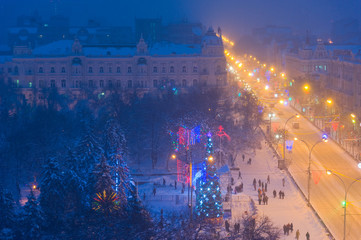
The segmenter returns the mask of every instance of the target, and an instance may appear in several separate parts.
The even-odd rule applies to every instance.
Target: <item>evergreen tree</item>
[[[207,219],[218,218],[223,215],[223,210],[219,178],[216,173],[216,169],[215,162],[212,155],[213,153],[213,145],[211,135],[212,134],[208,133],[207,138],[206,152],[207,160],[203,164],[202,172],[202,176],[198,184],[196,196],[196,209],[197,215],[203,218],[209,218]]]
[[[109,194],[113,193],[114,191],[115,182],[112,179],[110,172],[111,172],[111,168],[107,162],[106,158],[103,156],[100,161],[95,167],[93,173],[93,174],[95,178],[95,185],[94,187],[95,193],[101,193],[105,191]]]
[[[29,197],[28,195],[28,200],[23,208],[20,219],[19,223],[22,230],[22,234],[27,238],[25,239],[40,239],[41,235],[41,228],[44,220],[42,214],[39,204],[32,190],[31,189]]]
[[[61,226],[63,226],[64,208],[64,203],[63,199],[64,195],[64,190],[62,181],[63,177],[56,159],[50,158],[44,168],[42,180],[40,186],[40,205],[44,213],[46,225],[45,227],[51,232],[56,232],[61,230]]]
[[[78,164],[77,166],[78,168],[78,172],[84,177],[88,176],[92,171],[92,168],[97,162],[100,158],[103,153],[103,150],[100,145],[98,139],[94,134],[92,129],[89,127],[87,127],[84,134],[81,138],[79,143],[76,148],[76,152]]]
[[[9,192],[5,190],[0,186],[0,208],[1,212],[0,217],[0,231],[5,228],[12,229],[16,220],[14,209],[14,200],[10,192]]]

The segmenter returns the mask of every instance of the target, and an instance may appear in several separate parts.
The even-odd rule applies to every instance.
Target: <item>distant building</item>
[[[298,53],[288,53],[286,56],[286,64],[287,74],[290,79],[295,79],[295,81],[302,79],[306,79],[314,83],[319,84],[324,91],[322,94],[326,97],[330,97],[334,99],[340,109],[357,113],[361,117],[361,45],[326,45],[320,40],[316,46],[307,45],[298,51]]]
[[[33,49],[27,46],[20,46],[14,47],[12,56],[0,57],[0,78],[6,83],[18,88],[28,102],[40,102],[48,96],[50,89],[56,89],[59,93],[75,99],[85,98],[87,93],[96,94],[107,94],[113,91],[125,93],[145,93],[164,89],[175,88],[181,91],[190,88],[221,87],[227,84],[226,62],[222,40],[215,33],[211,27],[202,37],[200,44],[154,43],[150,48],[142,37],[136,45],[128,44],[124,45],[106,44],[83,44],[78,40],[61,40],[42,46],[37,47]]]

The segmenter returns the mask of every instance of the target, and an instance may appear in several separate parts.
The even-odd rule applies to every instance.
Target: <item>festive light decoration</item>
[[[101,193],[96,193],[97,196],[93,199],[95,200],[94,205],[92,209],[96,211],[99,211],[105,214],[108,214],[120,209],[117,194],[114,192],[106,194],[108,193],[105,190]]]
[[[180,126],[177,132],[175,133],[171,131],[169,131],[169,133],[173,139],[172,140],[174,148],[174,149],[177,153],[180,149],[180,147],[184,147],[188,149],[189,147],[190,146],[200,142],[203,134],[202,133],[201,128],[200,126],[196,126],[196,127],[192,129],[188,129],[185,127]]]
[[[223,207],[220,188],[219,178],[216,173],[215,161],[211,160],[213,152],[212,136],[210,132],[207,135],[206,154],[206,158],[202,165],[202,170],[201,168],[202,175],[197,183],[196,200],[196,212],[198,216],[205,218],[212,219],[219,218],[223,216]]]

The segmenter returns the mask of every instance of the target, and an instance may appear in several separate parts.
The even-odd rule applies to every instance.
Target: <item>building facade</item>
[[[79,40],[63,40],[33,49],[27,46],[15,47],[13,56],[0,59],[0,71],[2,81],[13,86],[23,93],[28,102],[38,102],[47,97],[44,90],[57,89],[58,93],[67,95],[76,98],[81,98],[85,96],[85,92],[97,94],[106,94],[111,91],[128,92],[147,92],[159,89],[172,88],[184,89],[192,87],[221,87],[227,84],[226,62],[222,40],[215,33],[211,28],[203,35],[201,44],[184,44],[156,43],[150,49],[142,37],[136,46],[128,45],[124,46],[118,45],[82,45]]]

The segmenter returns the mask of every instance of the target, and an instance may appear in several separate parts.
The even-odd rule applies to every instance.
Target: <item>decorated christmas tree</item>
[[[207,135],[206,154],[206,158],[203,164],[202,169],[202,175],[197,185],[196,200],[196,211],[198,216],[211,220],[215,220],[221,218],[223,215],[223,210],[219,178],[216,173],[216,169],[215,162],[212,155],[213,153],[213,145],[211,135],[209,132]]]

